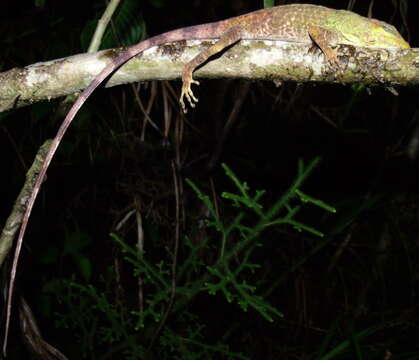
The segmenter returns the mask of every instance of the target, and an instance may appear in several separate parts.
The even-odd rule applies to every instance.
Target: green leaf
[[[92,264],[90,260],[86,256],[78,254],[79,255],[74,256],[73,258],[80,273],[86,282],[87,282],[91,279],[92,271]]]
[[[83,250],[87,248],[91,243],[91,239],[88,234],[80,230],[76,230],[74,231],[66,231],[65,235],[64,244],[63,255],[74,255],[79,254]]]
[[[311,203],[323,209],[332,213],[336,213],[336,208],[335,208],[321,200],[317,199],[314,198],[304,193],[298,189],[297,188],[296,193],[300,198],[300,200],[304,203]]]
[[[112,26],[108,26],[104,34],[101,44],[100,49],[106,49],[121,46],[129,46],[139,42],[145,37],[146,32],[144,20],[139,11],[139,2],[136,0],[124,0],[119,6],[112,20]],[[81,46],[83,49],[87,49],[89,45],[101,14],[98,14],[97,18],[87,22],[81,34]]]
[[[149,0],[150,4],[155,7],[157,8],[161,8],[165,6],[166,4],[166,0]]]
[[[275,4],[274,0],[264,0],[264,8],[269,8],[274,7]]]
[[[35,6],[41,8],[43,8],[45,6],[46,2],[46,0],[35,0]]]

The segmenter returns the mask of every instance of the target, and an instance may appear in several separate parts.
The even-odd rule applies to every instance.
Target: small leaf
[[[35,6],[41,8],[45,7],[46,1],[47,0],[35,0]]]
[[[82,276],[87,283],[90,279],[92,274],[92,265],[90,261],[86,256],[80,255],[76,255],[75,257],[74,255],[74,260]]]

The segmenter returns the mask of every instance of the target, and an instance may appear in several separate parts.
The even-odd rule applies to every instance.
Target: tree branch
[[[272,80],[278,82],[284,81],[313,82],[334,82],[347,83],[360,82],[368,84],[378,83],[395,84],[417,84],[419,77],[418,56],[417,49],[379,49],[355,48],[343,45],[339,47],[343,62],[348,64],[347,68],[338,74],[326,64],[323,56],[310,52],[309,45],[277,41],[253,41],[243,41],[233,46],[217,58],[208,62],[194,73],[196,78],[239,78]],[[111,49],[91,54],[82,54],[46,62],[38,63],[22,68],[15,68],[0,74],[0,112],[45,100],[74,93],[87,86],[104,67],[124,49]],[[192,40],[172,43],[152,48],[128,62],[111,77],[106,86],[110,87],[124,83],[153,80],[169,80],[179,78],[184,65],[204,48],[209,46],[213,41]]]
[[[38,174],[44,162],[46,154],[50,147],[52,140],[46,140],[39,150],[32,165],[26,175],[26,180],[22,189],[15,202],[13,209],[6,222],[0,236],[0,267],[3,263],[5,258],[12,247],[15,235],[19,230],[22,223],[23,216],[26,209],[26,203],[31,194]]]

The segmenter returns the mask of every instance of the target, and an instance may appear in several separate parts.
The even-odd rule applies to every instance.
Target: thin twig
[[[111,0],[105,10],[102,16],[99,20],[95,30],[95,32],[90,43],[88,50],[89,53],[96,52],[99,48],[105,31],[114,13],[120,2],[120,0]]]
[[[2,264],[13,243],[13,240],[22,223],[26,209],[27,202],[34,188],[38,174],[43,165],[46,156],[51,146],[52,140],[47,140],[39,149],[32,165],[26,175],[26,181],[18,197],[2,231],[0,238],[0,265]],[[7,344],[10,322],[14,286],[16,274],[17,263],[22,244],[22,242],[18,242],[16,246],[10,277],[7,305],[6,321],[3,348],[3,354],[6,355]]]

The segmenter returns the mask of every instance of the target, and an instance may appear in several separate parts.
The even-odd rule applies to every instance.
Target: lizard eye
[[[387,23],[380,21],[379,20],[379,25],[386,31],[394,35],[398,35],[398,33],[395,27]]]

